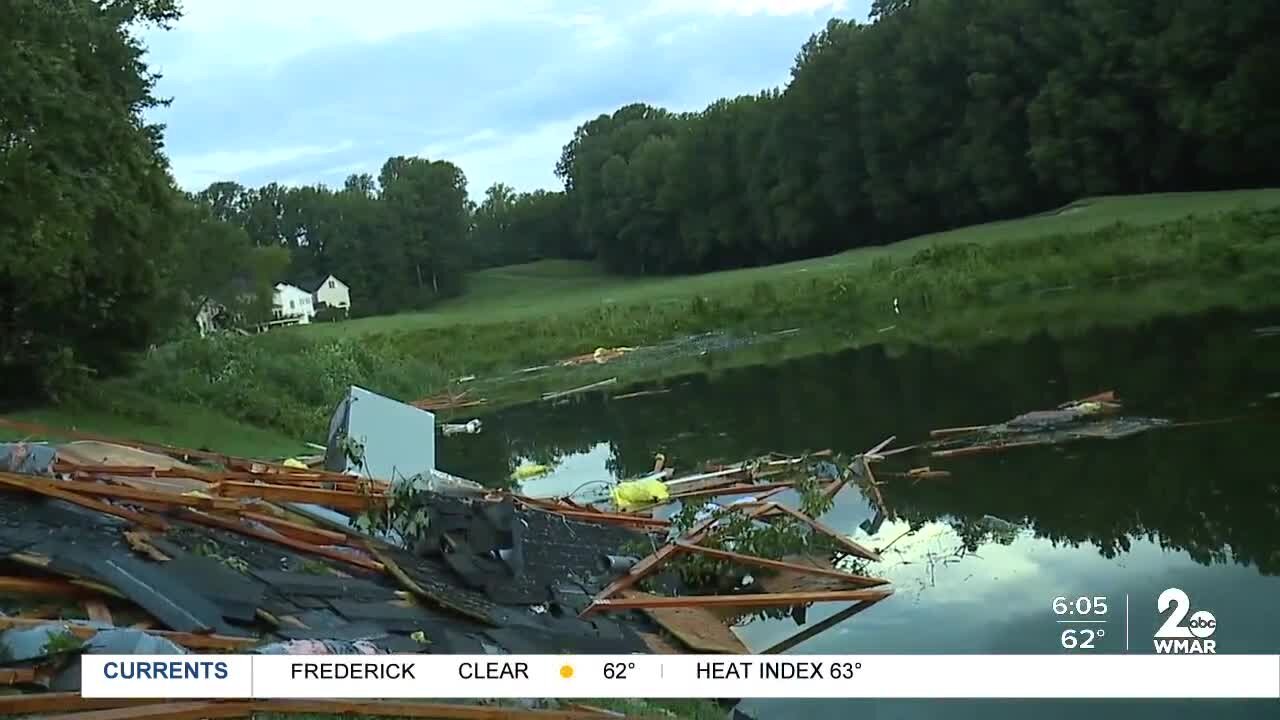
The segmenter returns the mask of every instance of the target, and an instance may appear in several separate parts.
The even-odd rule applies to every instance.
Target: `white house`
[[[338,308],[350,311],[350,300],[349,287],[333,275],[328,275],[321,283],[314,293],[314,298],[317,304],[323,304],[334,308]]]
[[[312,294],[293,285],[285,283],[277,283],[274,287],[272,302],[272,316],[278,320],[291,320],[298,324],[309,324],[316,313]]]

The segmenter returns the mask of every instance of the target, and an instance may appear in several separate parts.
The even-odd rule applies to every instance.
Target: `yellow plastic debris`
[[[624,482],[614,487],[611,493],[613,502],[619,509],[630,510],[668,499],[669,493],[666,485],[658,479],[649,478]]]
[[[550,468],[544,465],[533,463],[527,463],[516,468],[511,474],[511,478],[515,480],[523,480],[539,476],[550,472]]]
[[[295,458],[288,458],[282,464],[283,466],[293,468],[306,470],[308,467],[305,463]]]

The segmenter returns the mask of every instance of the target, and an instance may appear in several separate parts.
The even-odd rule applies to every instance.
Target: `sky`
[[[156,93],[173,101],[148,117],[166,125],[166,151],[179,184],[194,192],[217,180],[234,180],[251,187],[267,183],[340,185],[347,175],[364,171],[374,175],[389,155],[413,155],[452,161],[463,169],[473,198],[498,180],[523,191],[561,186],[552,171],[563,147],[579,124],[631,102],[645,102],[677,111],[698,110],[712,101],[785,84],[799,47],[832,16],[866,18],[871,0],[225,0],[184,0],[184,17],[168,30],[148,29],[142,33],[151,68],[162,75]]]

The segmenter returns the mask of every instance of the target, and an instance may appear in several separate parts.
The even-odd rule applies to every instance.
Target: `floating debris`
[[[1065,403],[1054,409],[1027,412],[1003,423],[938,429],[930,433],[932,440],[923,444],[933,458],[946,458],[1002,451],[1019,447],[1054,445],[1086,439],[1120,439],[1151,430],[1173,426],[1171,421],[1162,418],[1114,416],[1123,408],[1112,390],[1085,398]]]
[[[541,397],[545,401],[558,399],[608,386],[616,383],[618,379],[616,376],[608,379],[582,386],[562,391],[544,393]]]

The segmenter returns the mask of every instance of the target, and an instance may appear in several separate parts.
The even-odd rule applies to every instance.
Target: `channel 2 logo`
[[[1216,641],[1210,638],[1214,634],[1217,625],[1215,616],[1207,610],[1196,611],[1183,623],[1192,606],[1185,592],[1177,588],[1170,588],[1162,592],[1157,601],[1157,611],[1162,614],[1172,609],[1154,636],[1155,653],[1160,654],[1216,654]]]

